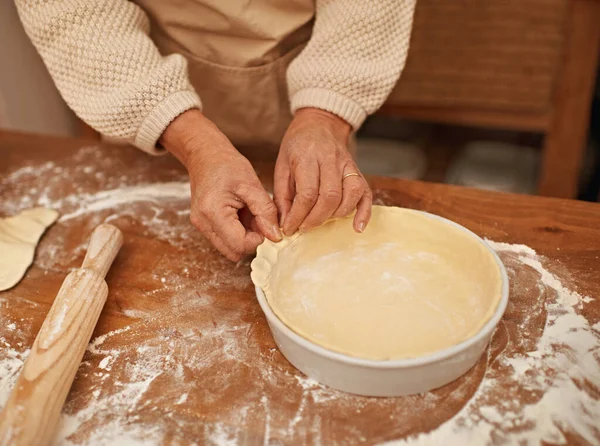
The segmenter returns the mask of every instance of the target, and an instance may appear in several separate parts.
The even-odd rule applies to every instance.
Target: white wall
[[[0,0],[0,128],[19,131],[63,135],[75,135],[76,129],[76,121],[74,116],[63,101],[55,87],[40,57],[24,32],[13,1],[9,0]]]

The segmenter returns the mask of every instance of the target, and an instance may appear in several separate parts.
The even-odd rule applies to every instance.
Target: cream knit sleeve
[[[65,100],[80,118],[102,134],[131,143],[150,153],[158,153],[156,142],[169,123],[180,114],[188,109],[201,106],[200,100],[188,80],[186,59],[178,54],[162,57],[148,36],[149,20],[141,8],[126,0],[16,0],[18,11],[26,31],[41,55],[54,81]]]
[[[382,105],[400,76],[407,55],[413,15],[416,0],[316,0],[316,18],[312,36],[307,45],[290,66],[287,73],[287,79],[292,111],[306,107],[320,108],[336,114],[348,122],[357,130],[367,117]]]

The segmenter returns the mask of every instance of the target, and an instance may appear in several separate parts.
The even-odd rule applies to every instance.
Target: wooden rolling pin
[[[62,408],[108,295],[108,288],[104,279],[123,242],[122,233],[113,225],[103,224],[96,228],[92,234],[85,259],[81,268],[73,271],[66,277],[36,338],[9,400],[0,415],[0,446],[50,445],[54,437]]]

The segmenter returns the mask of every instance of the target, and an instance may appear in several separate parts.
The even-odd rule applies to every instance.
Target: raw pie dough
[[[10,289],[20,281],[33,260],[35,249],[42,234],[57,218],[59,214],[54,210],[42,208],[26,209],[16,216],[0,219],[0,291]]]
[[[494,257],[478,239],[450,224],[418,211],[390,207],[374,206],[371,222],[363,234],[353,232],[351,218],[334,220],[306,234],[296,234],[278,243],[266,241],[258,248],[257,257],[252,264],[252,278],[255,284],[262,288],[273,311],[289,328],[313,342],[332,350],[361,358],[382,360],[418,357],[450,347],[476,334],[494,313],[501,296],[501,274]]]

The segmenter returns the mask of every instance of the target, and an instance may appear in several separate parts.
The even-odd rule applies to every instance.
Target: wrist
[[[303,108],[297,110],[294,117],[294,121],[297,123],[308,123],[320,125],[329,128],[346,140],[349,136],[352,130],[352,126],[342,118],[328,111],[316,108],[309,107]]]
[[[191,109],[186,111],[173,120],[167,127],[159,139],[159,143],[187,167],[191,158],[195,158],[202,152],[207,145],[204,143],[210,138],[210,134],[220,130],[198,109]]]

